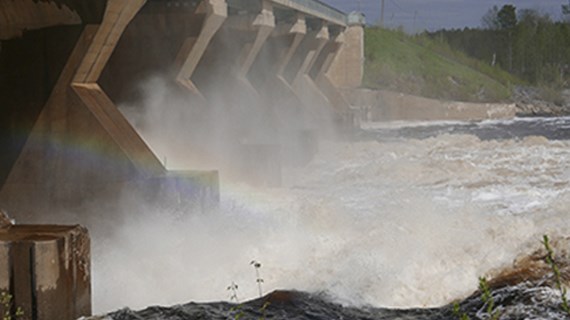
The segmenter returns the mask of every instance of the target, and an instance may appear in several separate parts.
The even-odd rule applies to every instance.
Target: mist
[[[254,269],[248,262],[255,260],[262,262],[261,274],[265,292],[277,289],[293,289],[328,293],[338,301],[349,304],[404,307],[440,305],[468,294],[477,287],[477,278],[493,269],[509,265],[516,256],[537,244],[542,233],[563,234],[569,230],[564,218],[563,202],[568,199],[568,192],[546,200],[554,212],[536,207],[526,214],[516,214],[518,203],[511,203],[509,214],[497,215],[496,202],[477,199],[476,194],[502,186],[510,190],[509,184],[495,182],[495,186],[477,187],[446,199],[438,179],[460,177],[464,167],[441,162],[449,172],[444,176],[425,155],[434,152],[456,154],[458,146],[443,139],[413,143],[414,155],[406,144],[388,144],[364,143],[354,146],[342,143],[330,143],[306,169],[292,170],[289,185],[282,188],[253,188],[241,183],[222,181],[222,198],[220,210],[206,214],[177,217],[143,208],[133,211],[134,203],[124,203],[132,215],[114,226],[113,236],[98,240],[97,228],[93,229],[95,310],[102,311],[126,306],[140,308],[150,305],[230,299],[226,289],[233,281],[239,285],[238,296],[241,300],[255,298],[257,294]],[[467,139],[488,151],[491,145]],[[510,153],[516,146],[498,145]],[[497,165],[496,171],[505,170],[505,166]],[[475,156],[467,151],[462,157]],[[563,151],[557,147],[549,144],[557,152]],[[556,183],[544,179],[545,184]]]
[[[101,312],[126,306],[137,308],[153,304],[169,304],[189,301],[208,301],[228,298],[227,286],[234,282],[239,284],[239,299],[249,299],[257,295],[257,287],[250,261],[259,259],[263,266],[261,271],[268,290],[283,287],[316,289],[323,280],[312,281],[303,277],[320,249],[320,239],[312,223],[308,225],[298,197],[280,184],[294,184],[282,173],[282,169],[306,164],[316,151],[317,137],[334,138],[333,112],[325,100],[301,100],[275,78],[267,77],[276,73],[275,50],[283,50],[288,44],[278,42],[261,50],[250,72],[240,75],[239,63],[243,58],[243,34],[235,35],[222,28],[192,79],[201,92],[190,93],[174,82],[171,73],[155,74],[140,80],[136,89],[139,99],[119,104],[119,108],[167,170],[186,171],[217,170],[221,174],[221,204],[204,212],[196,212],[191,208],[173,209],[173,204],[149,201],[127,186],[116,202],[103,209],[100,204],[106,199],[97,199],[85,204],[84,212],[107,211],[105,221],[97,219],[82,222],[88,225],[93,237],[94,285],[94,311]]]
[[[240,302],[257,297],[256,273],[250,262],[259,260],[264,294],[277,289],[291,289],[325,293],[342,304],[393,307],[416,307],[439,306],[472,293],[480,276],[509,265],[520,254],[534,248],[544,233],[555,235],[568,233],[569,225],[564,215],[570,195],[566,165],[570,156],[570,144],[542,139],[483,141],[471,135],[446,136],[421,140],[378,141],[369,139],[351,143],[337,137],[336,114],[319,99],[309,100],[287,94],[287,88],[276,86],[275,79],[266,78],[276,66],[271,64],[269,46],[261,51],[251,71],[240,76],[235,68],[241,56],[241,39],[228,37],[221,32],[192,78],[201,94],[185,92],[168,72],[149,75],[137,82],[138,99],[119,103],[123,113],[168,170],[220,170],[220,205],[198,213],[191,208],[174,209],[170,203],[148,201],[127,184],[118,195],[118,202],[102,198],[87,199],[76,211],[51,213],[35,218],[42,223],[81,223],[89,229],[92,239],[93,312],[101,313],[125,307],[140,309],[148,306],[230,299],[229,285],[237,283]],[[265,176],[278,173],[279,182],[265,180]]]
[[[262,118],[243,116],[244,109],[264,109],[262,98],[255,105],[247,97],[230,102],[222,94],[241,86],[230,81],[202,87],[211,104],[205,105],[195,97],[190,97],[162,74],[141,80],[142,101],[136,104],[122,104],[121,109],[156,155],[169,170],[220,170],[220,206],[203,212],[173,210],[168,203],[149,202],[128,188],[123,189],[118,204],[91,198],[77,212],[59,213],[57,217],[42,217],[42,223],[52,220],[61,223],[80,222],[89,228],[92,238],[94,313],[101,313],[125,307],[138,309],[153,305],[170,305],[179,303],[230,300],[229,285],[237,283],[239,302],[258,297],[255,271],[249,262],[260,261],[264,293],[281,288],[325,293],[339,303],[358,306],[409,307],[439,306],[468,295],[477,288],[478,277],[510,265],[517,256],[535,248],[543,234],[560,235],[568,233],[569,225],[564,216],[565,204],[570,198],[565,167],[570,155],[568,143],[535,138],[518,141],[482,141],[471,135],[443,136],[423,140],[363,141],[352,143],[321,134],[319,151],[302,164],[280,166],[282,184],[269,186],[250,176],[251,171],[243,170],[244,161],[254,162],[254,168],[261,168],[264,157],[244,157],[243,144],[252,143],[284,145],[284,141],[295,141],[292,132],[308,128],[320,132],[330,132],[331,121],[316,121],[310,117],[300,120],[297,112],[290,112],[291,118],[279,118],[279,126],[261,126],[259,135],[253,134]]]
[[[519,141],[481,141],[473,136],[444,136],[436,138],[385,142],[367,141],[355,143],[324,141],[319,154],[305,167],[284,169],[284,184],[280,187],[253,187],[244,182],[223,178],[221,182],[221,202],[219,208],[210,212],[179,214],[158,203],[148,203],[126,190],[118,207],[96,198],[80,210],[91,214],[84,221],[92,236],[94,312],[99,313],[127,306],[134,309],[155,305],[169,305],[191,301],[210,301],[229,300],[228,286],[234,282],[239,285],[238,296],[241,302],[258,296],[255,271],[249,262],[260,261],[264,294],[276,289],[292,289],[324,293],[343,304],[401,307],[421,307],[442,305],[467,295],[477,288],[478,277],[510,265],[515,258],[536,248],[543,234],[563,235],[569,232],[565,209],[570,197],[565,166],[570,155],[568,143],[529,138]],[[42,221],[70,222],[78,219],[74,212],[51,218],[43,216]]]

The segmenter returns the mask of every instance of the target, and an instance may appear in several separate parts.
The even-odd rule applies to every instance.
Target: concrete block
[[[212,209],[218,207],[220,199],[219,180],[219,176],[218,171],[168,171],[168,172],[145,179],[138,182],[138,190],[142,192],[144,200],[164,208],[173,213],[189,213],[193,212],[206,213]]]
[[[9,292],[13,297],[13,305],[23,310],[25,318],[34,320],[53,319],[70,320],[91,314],[90,252],[90,242],[87,230],[79,226],[25,225],[14,225],[0,230],[0,291]]]

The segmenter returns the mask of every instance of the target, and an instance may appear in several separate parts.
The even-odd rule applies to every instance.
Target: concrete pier
[[[228,16],[227,9],[227,4],[222,0],[208,0],[200,3],[197,8],[196,13],[206,15],[202,25],[202,29],[197,37],[190,37],[186,38],[180,50],[178,60],[184,61],[180,64],[180,69],[176,77],[176,81],[194,94],[202,96],[200,92],[193,83],[192,76],[212,39]]]

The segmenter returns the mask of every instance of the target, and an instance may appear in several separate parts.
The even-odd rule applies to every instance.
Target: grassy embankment
[[[365,32],[365,53],[366,59],[364,81],[364,87],[379,89],[385,89],[432,98],[450,100],[482,102],[492,102],[507,101],[511,96],[512,86],[516,84],[522,84],[522,81],[498,68],[493,68],[487,63],[468,57],[461,52],[451,49],[446,43],[435,41],[424,36],[409,36],[402,32],[377,28],[367,28]]]

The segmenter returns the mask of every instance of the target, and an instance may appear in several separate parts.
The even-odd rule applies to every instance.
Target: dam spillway
[[[50,211],[78,209],[85,201],[113,201],[125,188],[146,196],[165,190],[180,190],[178,197],[187,197],[202,208],[219,197],[218,169],[227,168],[238,177],[246,177],[261,185],[279,185],[281,165],[306,161],[318,146],[318,136],[336,134],[352,124],[353,113],[338,88],[360,86],[363,58],[363,22],[359,15],[347,15],[316,0],[245,0],[125,1],[115,0],[63,1],[1,0],[0,5],[0,86],[2,145],[0,160],[0,206],[18,218],[24,219]]]

